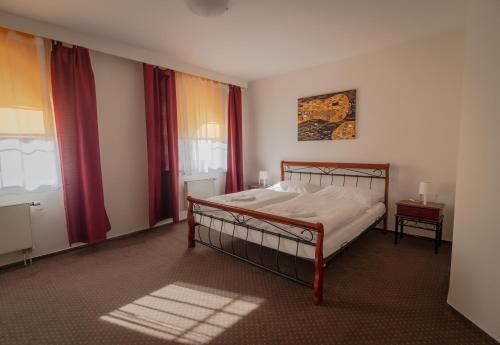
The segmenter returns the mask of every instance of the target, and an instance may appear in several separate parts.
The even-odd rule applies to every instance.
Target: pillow
[[[384,201],[384,193],[381,191],[359,188],[348,186],[340,186],[330,185],[315,193],[315,195],[328,198],[345,199],[356,201],[368,207],[371,207],[377,203]]]
[[[315,193],[321,190],[323,187],[315,185],[300,181],[286,180],[288,181],[281,181],[268,188],[269,189],[277,191],[289,192],[293,192],[302,194],[311,193]]]

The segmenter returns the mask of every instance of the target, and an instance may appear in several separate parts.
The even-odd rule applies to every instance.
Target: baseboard
[[[96,243],[90,244],[82,244],[75,246],[52,252],[40,255],[32,258],[32,261],[37,261],[54,256],[59,255],[78,250],[90,247],[99,245],[103,245],[111,241],[125,238],[130,237],[144,233],[144,232],[164,230],[167,225],[173,224],[171,221],[170,222],[162,223],[159,225],[152,227],[141,229],[124,234],[113,236],[108,238],[104,241]],[[20,266],[24,266],[24,261],[20,260],[1,266],[0,267],[0,271],[9,269],[15,267]],[[185,222],[185,220],[181,220],[179,223]]]

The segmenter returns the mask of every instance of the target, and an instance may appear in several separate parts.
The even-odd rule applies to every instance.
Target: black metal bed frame
[[[210,207],[204,207],[192,199],[190,199],[194,230],[193,241],[243,261],[259,268],[308,287],[314,287],[313,283],[300,277],[297,264],[299,260],[310,262],[315,262],[312,259],[298,255],[300,244],[315,247],[317,234],[312,229],[297,227],[290,228],[279,221],[271,221],[234,212]],[[378,169],[368,170],[337,167],[304,166],[293,168],[282,161],[281,180],[293,180],[293,176],[298,176],[298,181],[303,181],[304,176],[310,183],[313,176],[319,176],[319,184],[323,185],[324,177],[330,177],[330,185],[334,184],[335,177],[343,178],[342,185],[345,186],[347,179],[356,179],[355,186],[358,187],[360,179],[370,179],[369,188],[372,188],[373,179],[384,179],[386,184],[385,204],[387,204],[388,164],[386,170]],[[386,225],[387,213],[387,207],[386,212],[357,236],[348,242],[344,243],[338,250],[323,259],[322,266],[326,268],[331,261],[364,234],[375,227],[383,220]],[[281,256],[291,257],[293,261],[293,274],[285,272],[280,265]],[[285,240],[295,242],[295,255],[280,250],[280,244]],[[265,265],[263,258],[263,248],[274,252],[274,265]],[[259,255],[258,260],[251,260],[247,249],[250,244],[258,248]],[[272,236],[277,239],[277,246],[272,248],[264,244],[264,236]],[[249,234],[253,231],[260,234],[260,243],[248,240]],[[236,241],[242,242],[244,247],[243,254],[234,249]],[[246,233],[245,239],[234,235],[237,230],[245,229]],[[201,233],[202,228],[207,229],[208,240],[204,239]],[[227,224],[231,227],[233,231],[229,234],[223,230]],[[220,227],[217,229],[213,227],[214,221],[220,222]],[[210,219],[208,226],[202,221],[206,218]],[[213,240],[213,231],[218,232],[218,236]],[[269,228],[260,227],[263,223]]]
[[[306,286],[312,287],[313,284],[299,278],[296,262],[300,258],[308,261],[312,260],[298,256],[299,244],[315,246],[313,233],[307,229],[303,229],[301,233],[308,233],[312,240],[308,240],[294,235],[280,226],[271,222],[266,223],[274,227],[279,231],[283,231],[289,235],[274,232],[248,224],[256,219],[252,217],[241,217],[241,215],[235,215],[231,212],[210,210],[202,211],[199,207],[195,206],[194,214],[201,217],[200,222],[196,222],[197,231],[198,237],[194,237],[196,242],[217,250],[258,267],[299,283]],[[280,253],[284,255],[289,255],[291,254],[280,252],[279,247],[282,239],[296,242],[296,252],[294,256],[295,263],[294,268],[294,275],[291,276],[282,272],[279,259]],[[274,236],[278,238],[278,243],[277,248],[269,248],[275,251],[275,259],[276,267],[274,268],[265,265],[263,261],[264,235]],[[236,226],[242,227],[246,229],[246,239],[236,238],[243,241],[244,247],[244,256],[238,255],[234,246]],[[231,236],[231,251],[225,250],[222,241],[222,230],[225,223],[232,224],[233,228]],[[217,220],[221,222],[221,227],[218,231],[218,241],[219,246],[214,245],[211,239],[212,221]],[[249,243],[259,246],[259,258],[258,262],[253,261],[249,258],[248,249]],[[261,233],[261,243],[249,242],[248,238],[250,231],[256,231]],[[212,215],[213,212],[226,212],[233,216],[235,220],[230,220]],[[209,242],[204,241],[200,232],[200,227],[205,227],[208,231],[208,236]],[[210,223],[208,227],[202,223],[204,217],[210,218]]]
[[[265,270],[273,273],[308,287],[313,287],[313,283],[301,279],[298,275],[297,260],[302,260],[312,262],[315,260],[306,257],[298,256],[299,243],[315,247],[315,243],[311,241],[307,241],[296,237],[287,236],[253,226],[243,224],[212,215],[206,215],[215,211],[212,210],[208,211],[203,211],[198,207],[195,206],[194,214],[204,217],[209,217],[211,221],[216,220],[221,221],[221,228],[227,223],[233,225],[233,231],[231,236],[231,251],[225,249],[222,240],[223,233],[220,229],[214,230],[218,232],[218,246],[212,242],[211,236],[211,232],[213,228],[209,225],[208,227],[200,222],[195,222],[197,236],[195,242],[216,250]],[[266,266],[263,262],[262,250],[267,247],[263,244],[264,234],[278,237],[278,244],[277,248],[269,248],[275,252],[275,267]],[[324,258],[324,262],[323,267],[327,267],[334,258],[340,254],[356,241],[360,237],[369,231],[373,229],[383,220],[385,215],[383,215],[374,222],[353,239],[345,243],[335,252]],[[239,255],[236,251],[234,245],[235,237],[234,235],[236,226],[242,226],[247,229],[247,239],[236,238],[244,243],[244,256]],[[293,256],[294,264],[294,275],[292,276],[283,272],[280,267],[279,254]],[[279,246],[282,239],[287,239],[296,242],[296,248],[295,255],[280,251]],[[259,258],[258,262],[253,261],[249,258],[248,251],[248,243],[254,244],[259,247]],[[259,231],[262,234],[260,243],[248,242],[248,231]],[[202,227],[207,229],[209,243],[202,239],[200,230]],[[254,218],[247,218],[248,221]]]

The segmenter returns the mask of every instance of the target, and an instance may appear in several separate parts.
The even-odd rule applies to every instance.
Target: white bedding
[[[351,222],[333,231],[328,231],[325,229],[323,244],[323,255],[326,257],[334,253],[346,244],[358,236],[385,213],[385,205],[382,203],[377,203]],[[238,238],[259,244],[262,242],[263,246],[275,249],[277,248],[278,241],[276,236],[262,235],[261,231],[249,230],[247,235],[247,228],[243,226],[234,226],[229,223],[224,223],[222,230],[223,233],[230,235],[234,232],[234,236]],[[298,256],[303,258],[314,259],[315,255],[315,247],[313,246],[300,243],[297,249],[296,241],[281,238],[279,250],[288,254],[295,255],[296,251]],[[200,223],[206,226],[212,226],[212,239],[217,237],[213,234],[221,230],[221,222],[217,220],[212,220],[212,225],[210,218],[201,216],[197,214],[195,216],[196,222]]]
[[[294,198],[300,194],[292,192],[283,192],[266,189],[252,189],[244,191],[207,198],[207,201],[248,209],[255,210],[272,204],[284,202]]]
[[[356,217],[365,212],[369,208],[364,204],[360,203],[350,199],[342,198],[333,198],[323,197],[313,194],[302,194],[294,198],[281,203],[277,203],[258,209],[258,211],[302,220],[313,223],[322,223],[324,227],[325,233],[336,229],[351,221]]]
[[[281,181],[267,188],[272,190],[286,192],[294,192],[302,194],[307,193],[314,193],[319,191],[323,189],[323,187],[305,182],[293,180],[288,180],[284,181]]]
[[[323,197],[312,194],[301,194],[263,190],[248,191],[210,198],[211,201],[257,210],[263,212],[294,218],[313,223],[322,223],[324,227],[324,238],[323,249],[325,257],[331,255],[345,244],[353,239],[384,214],[385,210],[385,204],[379,202],[369,208],[367,206],[347,198],[338,199]],[[207,226],[211,226],[213,231],[221,231],[230,235],[234,232],[234,236],[243,239],[276,249],[278,245],[278,237],[269,235],[264,235],[259,231],[248,229],[244,226],[237,226],[208,218],[196,214],[195,218],[197,222]],[[280,230],[266,223],[254,219],[246,224],[268,230],[272,232],[285,234],[289,232],[311,241],[310,233],[304,232],[300,229],[284,225],[280,225],[285,231]],[[294,255],[298,249],[296,241],[281,238],[279,250]],[[299,243],[298,255],[305,258],[314,259],[314,246]],[[251,201],[230,201],[238,194],[237,199],[242,193],[246,193],[256,197]],[[224,212],[217,212],[218,217],[232,220],[230,215]],[[284,194],[283,196],[276,195],[275,193]]]

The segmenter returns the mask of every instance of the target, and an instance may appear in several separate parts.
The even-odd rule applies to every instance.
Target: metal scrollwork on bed
[[[188,247],[192,248],[199,243],[296,282],[314,289],[314,304],[319,304],[323,297],[323,270],[327,263],[351,242],[346,243],[336,252],[325,258],[323,256],[323,243],[324,231],[323,224],[308,222],[294,218],[290,218],[190,197],[188,197],[188,222],[189,226],[188,237]],[[344,185],[349,184],[356,187],[363,181],[367,181],[367,185],[371,190],[374,180],[384,180],[384,201],[387,210],[389,171],[389,164],[336,163],[312,162],[299,162],[281,161],[281,180],[289,180],[296,179],[310,183],[314,180],[318,185],[334,184],[334,180],[340,178],[339,184]],[[314,278],[308,280],[301,276],[298,269],[299,262],[314,262]],[[310,247],[314,252],[314,259],[309,259],[298,253],[301,246]],[[264,262],[264,251],[271,252],[273,259],[271,264]],[[386,229],[386,213],[364,231],[369,230],[382,220]],[[292,264],[292,268],[282,266],[285,256]],[[272,249],[265,240],[271,238],[276,245]],[[253,253],[257,252],[257,257],[253,257],[248,253],[251,246]],[[285,253],[282,244],[287,244],[289,248]],[[292,242],[294,247],[289,249]]]
[[[358,186],[360,179],[369,179],[369,187],[371,190],[374,179],[385,179],[385,170],[381,169],[376,169],[365,171],[348,168],[330,167],[306,167],[292,168],[286,164],[282,169],[282,180],[286,180],[287,175],[291,181],[294,175],[298,175],[298,180],[301,181],[306,180],[309,176],[307,182],[311,183],[313,176],[319,176],[319,184],[323,186],[324,178],[325,176],[330,177],[330,184],[334,184],[334,177],[343,177],[342,184],[344,187],[347,179],[355,179],[355,186]]]

